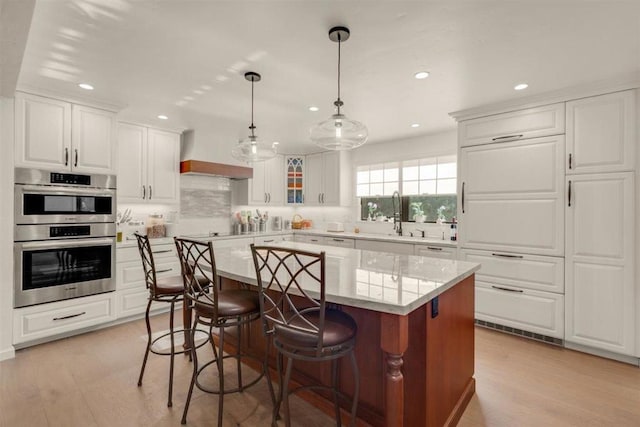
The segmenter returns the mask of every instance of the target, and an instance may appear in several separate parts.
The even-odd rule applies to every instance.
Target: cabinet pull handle
[[[523,256],[521,255],[502,254],[498,253],[493,253],[490,255],[497,257],[508,258],[519,259],[523,259]]]
[[[568,164],[569,169],[571,170],[572,168],[572,153],[569,153]]]
[[[316,239],[310,239],[311,242],[318,242],[318,240]]]
[[[274,242],[274,239],[270,239],[269,240],[265,240],[262,242],[266,243],[269,243]]]
[[[87,314],[84,311],[79,313],[65,316],[52,318],[54,319],[52,320],[55,321],[65,320],[81,316]]]
[[[523,290],[512,289],[508,288],[501,287],[492,285],[492,288],[499,290],[511,292],[518,293],[523,293]]]
[[[75,149],[74,152],[74,167],[77,167],[78,165],[78,149]]]
[[[149,185],[149,200],[153,199],[152,198],[152,187],[153,186]]]
[[[168,250],[152,251],[152,253],[156,254],[167,253],[171,252],[171,249],[166,249]]]
[[[496,137],[492,138],[492,141],[496,141],[506,139],[518,139],[523,137],[523,134],[520,134],[516,135],[509,135]]]
[[[440,247],[433,247],[427,246],[427,248],[428,250],[441,251],[444,249]]]
[[[271,198],[271,194],[270,193],[266,193],[268,194],[268,198],[267,202],[270,203]]]
[[[146,186],[143,185],[142,187],[143,191],[143,199],[146,199]]]
[[[571,203],[572,189],[572,182],[570,179],[568,182],[568,207],[571,207]]]
[[[324,205],[325,201],[325,193],[322,193],[322,202]]]
[[[68,166],[69,156],[69,149],[65,147],[65,160],[64,165],[67,166]]]
[[[344,242],[344,239],[340,239],[334,238],[331,240],[338,242]]]
[[[465,182],[462,182],[461,197],[462,211],[463,215],[465,212]]]
[[[267,193],[264,193],[264,203],[267,203]]]
[[[170,269],[157,270],[156,272],[157,274],[160,273],[168,272],[172,271],[172,268],[168,268]]]
[[[319,193],[318,196],[318,203],[321,203],[321,193]]]

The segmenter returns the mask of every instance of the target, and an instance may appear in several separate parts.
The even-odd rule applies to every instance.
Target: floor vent
[[[546,343],[561,346],[563,346],[563,340],[556,338],[515,328],[481,320],[476,319],[475,322],[476,325],[492,329],[511,334],[516,335]]]

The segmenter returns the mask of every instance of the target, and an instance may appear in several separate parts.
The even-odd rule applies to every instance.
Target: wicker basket
[[[295,214],[292,219],[292,229],[296,229],[297,230],[302,229],[303,219],[299,214]]]

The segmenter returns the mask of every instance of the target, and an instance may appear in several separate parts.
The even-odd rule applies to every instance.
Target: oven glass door
[[[23,197],[23,213],[26,215],[49,215],[72,214],[98,214],[107,215],[111,214],[113,199],[109,196],[73,195],[41,194],[25,193]]]
[[[14,244],[15,280],[15,307],[19,307],[47,302],[60,300],[115,290],[115,239],[111,237],[101,238],[73,239],[26,242],[18,242]]]
[[[102,279],[111,278],[111,245],[97,245],[80,247],[34,250],[27,250],[23,252],[22,285],[23,290],[27,290]]]

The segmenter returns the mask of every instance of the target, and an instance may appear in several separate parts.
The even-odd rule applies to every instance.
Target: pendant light
[[[251,125],[249,126],[250,132],[248,138],[238,143],[232,150],[232,156],[237,159],[248,162],[258,162],[267,160],[276,156],[277,152],[276,144],[269,145],[258,140],[255,131],[256,127],[253,120],[254,111],[254,83],[261,80],[260,74],[253,72],[248,72],[244,74],[245,79],[251,82]]]
[[[325,149],[332,150],[349,150],[363,145],[368,140],[368,131],[366,127],[363,123],[347,118],[341,111],[343,103],[340,97],[340,77],[341,43],[349,39],[350,33],[349,28],[339,26],[329,29],[329,39],[334,42],[338,42],[338,96],[334,104],[337,109],[336,113],[326,120],[317,124],[310,129],[310,136],[312,141],[317,145]]]

